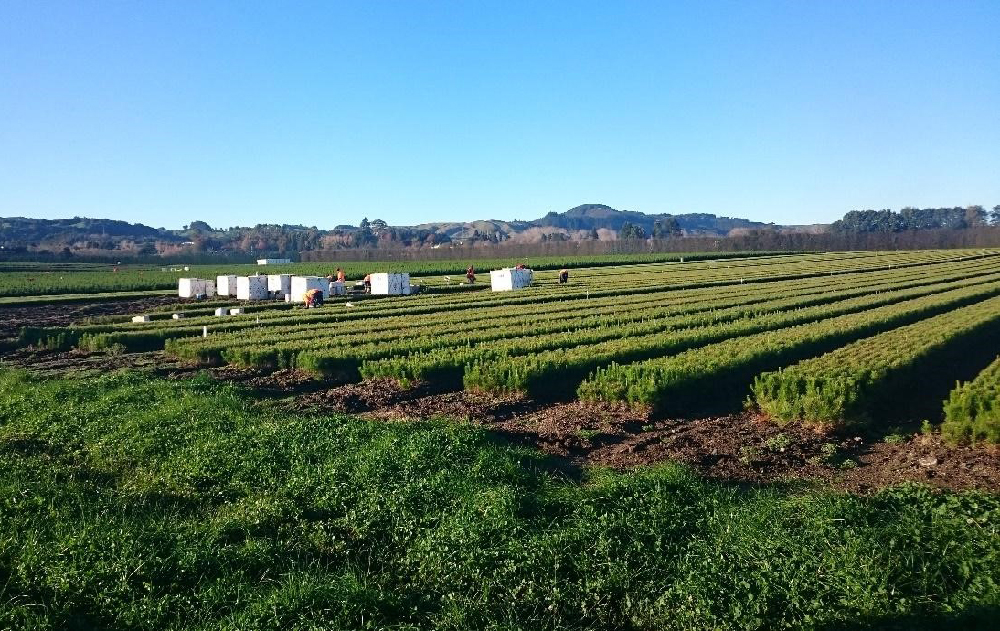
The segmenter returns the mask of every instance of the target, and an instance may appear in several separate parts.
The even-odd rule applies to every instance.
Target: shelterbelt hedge
[[[620,473],[595,468],[570,477],[550,459],[499,443],[478,428],[450,423],[377,424],[347,417],[291,414],[246,398],[237,389],[205,379],[165,380],[128,372],[85,381],[45,381],[0,371],[0,628],[23,629],[575,629],[819,629],[872,628],[889,622],[907,628],[989,628],[1000,606],[1000,498],[985,493],[937,493],[915,486],[893,488],[865,498],[809,487],[741,487],[706,481],[674,465]]]

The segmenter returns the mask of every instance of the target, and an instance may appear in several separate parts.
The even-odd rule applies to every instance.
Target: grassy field
[[[10,371],[0,373],[0,497],[0,627],[9,628],[220,629],[656,629],[897,628],[987,628],[1000,607],[1000,498],[982,493],[933,493],[922,487],[899,487],[864,498],[795,484],[755,488],[703,481],[676,465],[620,473],[599,469],[566,472],[544,457],[497,442],[481,430],[448,422],[379,424],[343,416],[291,415],[209,379],[159,380],[131,372],[84,381],[41,381]]]

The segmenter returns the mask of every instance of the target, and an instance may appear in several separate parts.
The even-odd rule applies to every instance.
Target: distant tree
[[[370,228],[376,235],[380,235],[384,232],[388,230],[388,224],[384,220],[375,218],[377,219],[372,220],[370,224]]]
[[[683,231],[680,226],[679,222],[673,217],[668,217],[662,225],[662,229],[666,237],[678,237],[683,235]]]
[[[990,221],[991,225],[1000,226],[1000,205],[995,205],[990,214]]]
[[[599,240],[600,238],[599,234],[596,228],[591,228],[589,236],[591,240]]]
[[[193,221],[189,224],[188,229],[209,232],[213,231],[210,225],[203,221]]]
[[[367,247],[377,245],[377,238],[371,228],[371,224],[367,218],[363,218],[359,225],[359,229],[352,234],[351,240],[354,247]]]
[[[634,240],[640,240],[646,238],[645,230],[640,226],[633,224],[627,221],[623,223],[619,233],[619,238],[627,240],[631,239]]]
[[[965,226],[968,228],[974,228],[986,225],[986,210],[980,205],[974,205],[966,207],[965,211]]]

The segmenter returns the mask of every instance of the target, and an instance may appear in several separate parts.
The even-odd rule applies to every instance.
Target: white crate
[[[323,292],[324,298],[328,298],[328,281],[324,278],[316,276],[293,276],[291,279],[291,289],[290,293],[292,301],[299,302],[304,300],[306,292],[317,289]]]
[[[182,313],[175,313],[171,315],[174,320],[178,320],[183,318],[186,316]]]
[[[492,291],[507,291],[525,288],[531,285],[533,277],[533,271],[529,269],[523,269],[506,268],[498,270],[494,270],[490,272],[491,284]]]
[[[267,276],[267,288],[268,292],[277,294],[280,296],[290,295],[292,274],[275,274]]]
[[[328,284],[328,293],[330,296],[337,295],[346,295],[346,290],[345,283],[340,281],[333,281]]]
[[[267,283],[267,276],[242,276],[237,278],[237,292],[236,297],[240,300],[264,300],[268,298]]]
[[[374,273],[370,275],[371,285],[371,293],[379,295],[408,295],[410,292],[410,282],[408,273]]]
[[[229,310],[225,307],[218,307],[220,308],[216,308],[214,312],[215,316],[225,316]]]
[[[217,286],[215,280],[205,280],[205,296],[210,298],[217,296]]]
[[[182,298],[194,298],[199,295],[204,295],[206,292],[206,281],[202,279],[192,278],[180,278],[178,284],[178,295]]]
[[[219,275],[216,280],[216,289],[219,296],[235,296],[237,292],[237,275]]]
[[[236,315],[240,315],[244,313],[244,310],[241,308],[230,308],[228,313],[232,316]]]
[[[151,320],[150,315],[139,315],[133,317],[132,320],[133,323],[139,323],[150,322]]]

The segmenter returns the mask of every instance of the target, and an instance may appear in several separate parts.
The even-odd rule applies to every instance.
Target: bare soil
[[[131,300],[111,300],[45,305],[27,303],[22,306],[3,305],[0,309],[0,338],[15,337],[19,334],[21,328],[27,326],[64,326],[80,322],[89,317],[112,315],[140,314],[154,307],[184,302],[176,296],[164,295],[147,297]]]
[[[244,370],[231,367],[205,368],[169,357],[160,352],[121,354],[20,350],[0,354],[0,366],[19,366],[43,376],[91,376],[119,369],[137,369],[168,378],[187,378],[205,369],[218,380],[237,383],[261,399],[278,400],[291,411],[311,413],[343,412],[380,422],[407,422],[420,419],[451,418],[481,425],[502,441],[537,449],[552,456],[558,467],[572,471],[584,465],[601,465],[625,470],[668,461],[683,462],[712,479],[754,484],[800,480],[819,481],[850,492],[867,493],[907,481],[926,483],[939,488],[1000,491],[1000,449],[956,446],[943,443],[937,435],[927,436],[913,432],[893,435],[832,433],[797,424],[779,426],[752,412],[697,419],[651,420],[645,411],[626,406],[580,402],[545,404],[518,397],[471,392],[435,392],[424,384],[405,389],[388,379],[334,387],[297,371]],[[140,308],[134,302],[111,306],[103,315],[121,306],[126,314]],[[89,309],[77,312],[76,318],[99,313]]]

